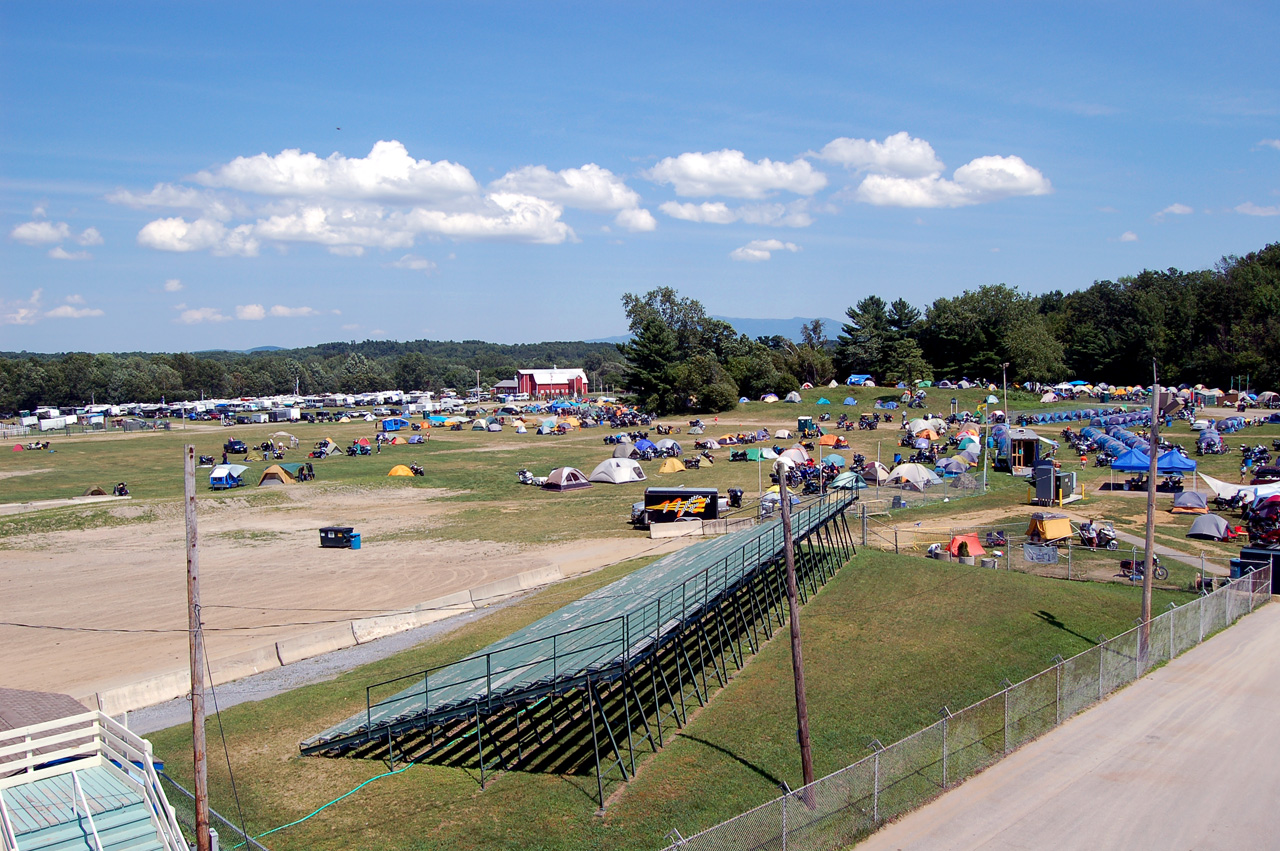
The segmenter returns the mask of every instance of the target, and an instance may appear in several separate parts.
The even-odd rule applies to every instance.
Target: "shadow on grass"
[[[1053,614],[1043,610],[1041,610],[1035,613],[1035,617],[1039,618],[1047,624],[1077,637],[1092,645],[1097,645],[1096,639],[1088,637],[1077,631],[1068,627]]]
[[[764,769],[723,747],[696,736],[684,733],[681,738],[697,743],[727,756],[768,781],[776,787],[781,788],[785,785],[783,781]]]

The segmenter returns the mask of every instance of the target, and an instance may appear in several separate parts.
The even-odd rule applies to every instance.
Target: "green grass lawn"
[[[1135,588],[1055,581],[864,550],[802,612],[815,761],[820,776],[865,756],[872,737],[888,743],[933,722],[943,704],[955,710],[1050,665],[1053,655],[1081,652],[1100,634],[1114,635],[1131,626],[1140,602]],[[789,648],[784,630],[659,754],[646,758],[638,777],[614,796],[604,817],[595,816],[594,777],[504,772],[482,793],[474,771],[423,765],[375,782],[315,818],[269,838],[272,849],[657,848],[673,826],[686,836],[776,796],[780,781],[799,786]],[[382,763],[298,757],[296,742],[364,706],[363,685],[386,676],[456,659],[637,566],[631,562],[560,585],[428,645],[324,683],[226,711],[223,716],[240,797],[253,833],[294,820],[383,770]],[[151,737],[170,772],[183,781],[189,777],[189,727],[177,727]],[[225,766],[216,758],[210,767],[214,806],[226,815],[233,811]],[[221,754],[216,725],[210,723],[210,754]],[[1157,609],[1186,595],[1158,592]]]

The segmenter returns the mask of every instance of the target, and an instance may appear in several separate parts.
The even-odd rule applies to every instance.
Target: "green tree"
[[[885,351],[891,329],[889,323],[889,310],[884,300],[877,295],[870,295],[846,310],[847,323],[843,324],[841,333],[837,338],[835,349],[834,366],[842,375],[855,374],[870,374],[878,378],[883,377],[886,366]]]
[[[1037,315],[1032,315],[1014,322],[1006,332],[1004,347],[1010,359],[1010,377],[1025,381],[1048,383],[1067,377],[1063,345],[1054,338],[1044,317]]]
[[[628,393],[635,395],[646,410],[659,415],[673,413],[678,405],[675,384],[675,366],[680,358],[676,335],[660,315],[651,314],[644,317],[631,341],[617,345],[626,360],[627,367],[624,377],[624,385]]]
[[[890,382],[902,382],[911,387],[916,381],[933,379],[933,372],[920,347],[913,339],[901,339],[891,344],[887,354],[885,377]]]

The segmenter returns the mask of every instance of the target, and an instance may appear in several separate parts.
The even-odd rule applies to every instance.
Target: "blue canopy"
[[[1181,454],[1174,449],[1170,449],[1157,458],[1157,472],[1162,475],[1191,473],[1197,469],[1197,462]]]
[[[1150,467],[1150,458],[1147,454],[1136,448],[1130,448],[1111,463],[1111,469],[1117,472],[1148,472]]]

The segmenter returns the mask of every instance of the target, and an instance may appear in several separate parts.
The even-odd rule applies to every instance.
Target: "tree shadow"
[[[714,750],[727,756],[768,781],[776,787],[782,787],[784,782],[762,768],[723,747],[698,737],[684,733],[681,738],[695,742]]]
[[[1092,645],[1097,645],[1097,640],[1084,635],[1075,630],[1068,627],[1053,614],[1043,610],[1035,612],[1035,616],[1049,625],[1062,630],[1079,638]]]

